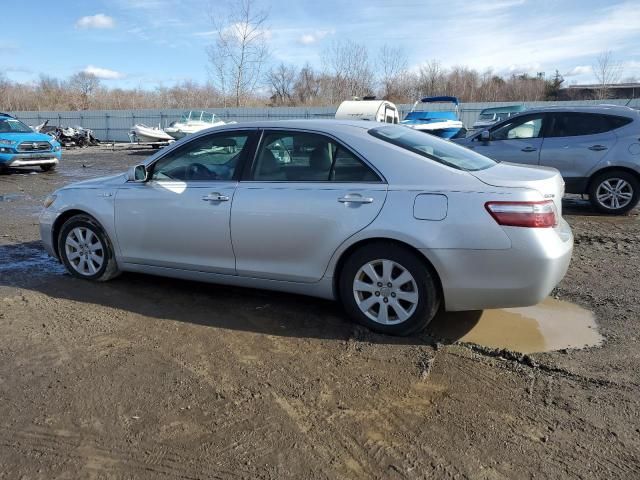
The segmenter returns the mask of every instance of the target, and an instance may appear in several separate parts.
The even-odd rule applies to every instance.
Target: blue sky
[[[497,73],[546,71],[548,75],[559,69],[569,83],[594,81],[592,67],[599,52],[611,50],[615,59],[623,64],[623,77],[640,77],[640,6],[639,1],[551,0],[449,0],[445,2],[434,0],[257,0],[258,6],[269,11],[268,29],[272,63],[283,61],[300,66],[307,62],[321,69],[321,53],[334,40],[349,39],[368,45],[373,58],[383,44],[402,47],[406,52],[412,69],[434,58],[445,66],[464,65],[483,71],[490,69]],[[15,1],[0,0],[3,17],[3,34],[0,38],[0,71],[11,80],[32,82],[42,73],[63,78],[82,70],[91,71],[101,77],[107,86],[152,88],[188,79],[204,82],[208,79],[206,47],[211,41],[211,15],[220,15],[229,3],[217,0],[48,0]]]

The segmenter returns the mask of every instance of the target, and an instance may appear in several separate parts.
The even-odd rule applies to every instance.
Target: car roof
[[[556,105],[544,107],[532,107],[521,114],[526,114],[544,112],[564,112],[587,113],[591,113],[612,114],[635,118],[640,114],[639,111],[626,106],[601,104],[599,105],[582,105],[568,106]]]
[[[257,129],[281,129],[308,130],[332,135],[338,135],[348,129],[352,134],[359,135],[364,135],[369,129],[386,125],[391,125],[386,123],[363,120],[310,119],[289,119],[285,120],[271,120],[249,121],[238,123],[232,123],[199,131],[198,133],[202,134],[228,130]]]
[[[331,118],[325,119],[296,119],[274,120],[264,120],[250,121],[234,124],[228,124],[224,127],[247,128],[279,128],[307,128],[315,130],[327,130],[327,131],[346,126],[367,129],[382,125],[383,123],[364,120],[338,120]],[[219,130],[220,127],[213,127]]]

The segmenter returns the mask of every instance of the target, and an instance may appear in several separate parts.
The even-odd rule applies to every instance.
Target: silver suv
[[[455,141],[495,160],[517,163],[555,167],[560,171],[565,181],[567,193],[588,194],[593,207],[599,211],[612,214],[623,214],[634,208],[640,199],[640,111],[621,106],[600,105],[589,107],[551,107],[530,110],[499,123],[485,130]]]

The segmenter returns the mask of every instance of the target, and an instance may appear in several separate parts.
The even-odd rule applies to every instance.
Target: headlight
[[[0,145],[15,145],[16,143],[16,141],[4,139],[0,139]]]
[[[60,151],[61,149],[61,145],[57,144],[52,144],[53,148],[53,151],[56,152]]]
[[[0,153],[13,153],[13,150],[11,148],[5,147],[0,147]]]
[[[57,197],[56,195],[50,195],[48,196],[47,196],[44,202],[44,207],[45,209],[51,206],[55,201]]]

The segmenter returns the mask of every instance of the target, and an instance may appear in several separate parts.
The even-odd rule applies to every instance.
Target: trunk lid
[[[553,200],[556,206],[559,215],[561,216],[562,212],[562,200],[564,193],[564,182],[558,170],[549,167],[529,166],[502,162],[490,168],[483,170],[468,172],[484,183],[492,186],[512,188],[527,188],[536,190],[541,193],[546,200]]]

